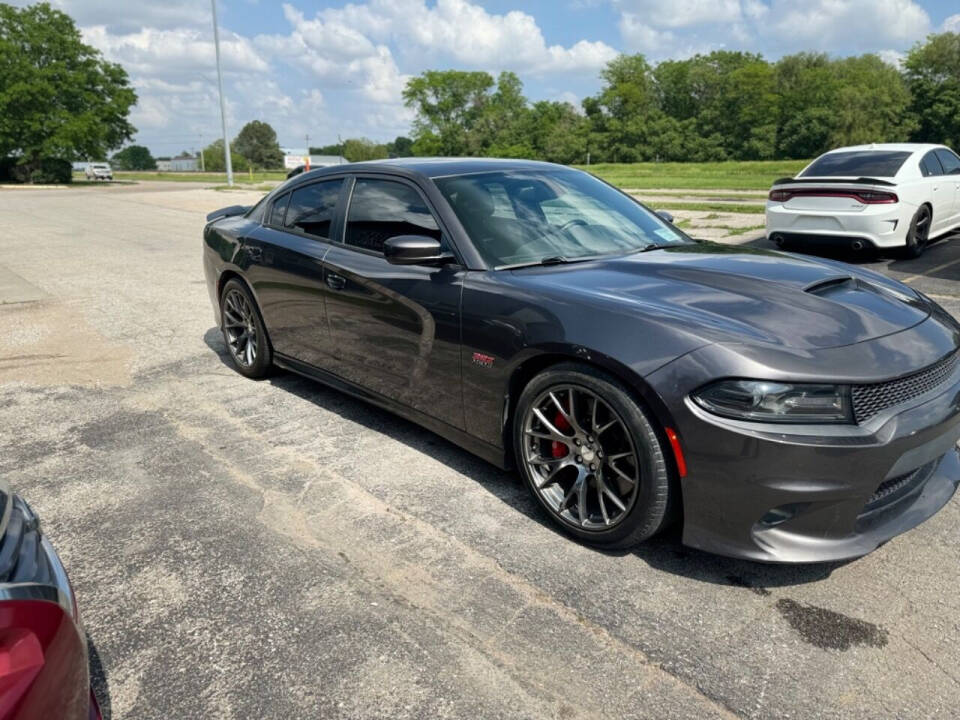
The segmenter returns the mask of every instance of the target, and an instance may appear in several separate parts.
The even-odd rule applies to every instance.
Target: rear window
[[[827,177],[831,176],[848,177],[894,177],[911,153],[911,151],[882,151],[868,150],[866,151],[851,151],[831,153],[822,156],[812,163],[810,167],[802,173],[801,177]]]

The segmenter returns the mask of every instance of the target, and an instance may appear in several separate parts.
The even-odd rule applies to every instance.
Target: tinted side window
[[[382,252],[384,242],[388,239],[400,235],[421,235],[441,240],[441,233],[439,227],[424,201],[416,190],[404,184],[390,181],[367,179],[358,179],[355,184],[348,215],[345,240],[346,244],[372,251]]]
[[[943,167],[945,175],[960,174],[960,159],[951,151],[943,149],[938,149],[935,152]]]
[[[944,174],[939,160],[938,160],[934,151],[930,151],[921,159],[920,164],[921,171],[924,177],[937,176]]]
[[[284,216],[289,200],[290,196],[289,192],[276,199],[273,203],[270,212],[269,218],[266,224],[270,225],[279,226],[283,225]]]
[[[307,234],[323,238],[329,238],[343,180],[339,179],[304,186],[292,192],[284,223],[285,227],[299,230]]]

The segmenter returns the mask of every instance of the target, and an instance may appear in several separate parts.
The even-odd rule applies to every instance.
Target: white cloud
[[[942,26],[942,31],[949,32],[960,33],[960,14],[954,14],[945,19]]]
[[[322,10],[312,19],[305,18],[302,12],[287,3],[284,7],[285,16],[292,26],[292,37],[325,60],[321,68],[334,58],[382,55],[382,49],[392,44],[406,52],[415,52],[435,62],[447,58],[465,66],[497,70],[509,69],[538,73],[598,70],[618,53],[605,43],[582,40],[571,46],[548,45],[534,17],[522,11],[514,10],[504,14],[492,14],[479,5],[463,0],[439,0],[432,8],[423,0],[370,0],[366,2]],[[278,46],[279,37],[260,39],[265,46]],[[316,68],[316,59],[309,61]]]
[[[104,25],[82,27],[84,40],[101,50],[108,59],[120,63],[132,74],[167,76],[180,72],[209,72],[215,68],[215,51],[211,32],[185,28],[170,30],[144,28],[136,32],[121,34],[112,33]],[[250,40],[229,31],[221,31],[221,57],[224,70],[242,73],[263,73],[269,69],[268,63],[255,49]]]
[[[628,49],[633,52],[640,52],[650,56],[658,56],[667,51],[676,44],[676,36],[670,30],[658,30],[642,21],[638,15],[628,12],[622,14],[619,24],[619,29],[624,42]]]
[[[915,0],[887,0],[880,2],[873,0],[808,0],[800,4],[793,0],[773,0],[768,22],[770,32],[797,48],[841,51],[845,54],[868,51],[880,45],[904,47],[925,36],[931,29],[930,17]]]
[[[889,49],[885,49],[876,52],[877,55],[885,62],[898,68],[900,68],[905,58],[905,53],[895,50]]]
[[[51,4],[56,8],[70,15],[80,26],[93,25],[105,25],[116,31],[127,32],[147,27],[166,29],[189,26],[204,23],[212,28],[211,13],[209,3],[196,0],[170,0],[139,2],[128,0],[51,0]],[[37,0],[12,0],[12,5],[23,6],[34,4]]]
[[[708,24],[738,22],[742,17],[741,0],[676,0],[666,3],[661,0],[614,0],[614,4],[620,8],[625,15],[629,14],[648,25],[659,28],[677,28]],[[757,2],[748,1],[743,4],[748,5],[755,13]]]

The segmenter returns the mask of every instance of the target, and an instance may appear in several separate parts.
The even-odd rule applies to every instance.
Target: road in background
[[[500,471],[415,425],[286,372],[257,383],[231,371],[202,280],[200,234],[206,211],[259,198],[260,193],[146,184],[0,193],[0,470],[34,505],[68,566],[92,643],[98,691],[113,718],[378,718],[953,717],[960,702],[960,501],[955,500],[933,519],[858,562],[800,567],[767,566],[719,558],[683,548],[671,534],[628,553],[607,554],[578,545],[552,529],[514,475]],[[960,242],[936,244],[920,261],[884,260],[870,265],[917,286],[960,314]]]

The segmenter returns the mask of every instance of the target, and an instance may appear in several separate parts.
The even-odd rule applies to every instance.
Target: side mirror
[[[442,251],[441,244],[438,240],[426,236],[410,235],[403,235],[390,238],[384,243],[383,250],[385,259],[391,264],[400,265],[440,265],[453,261],[453,256]]]
[[[674,216],[669,212],[665,210],[657,210],[656,213],[660,218],[671,224],[675,223],[674,222]]]

